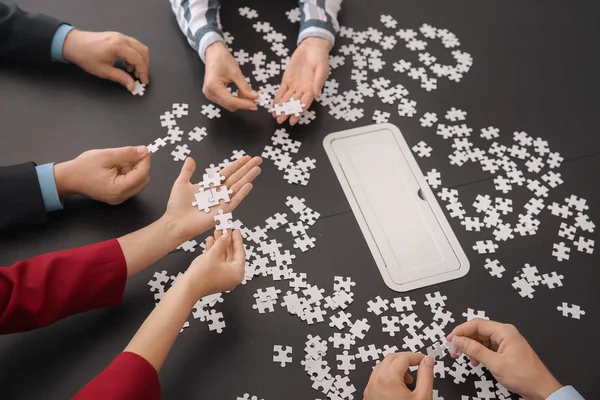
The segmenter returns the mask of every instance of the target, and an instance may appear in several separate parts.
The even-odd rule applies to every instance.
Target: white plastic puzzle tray
[[[469,262],[399,129],[391,124],[377,124],[330,134],[323,140],[326,151],[384,280],[391,289],[402,292],[462,277],[469,271]]]

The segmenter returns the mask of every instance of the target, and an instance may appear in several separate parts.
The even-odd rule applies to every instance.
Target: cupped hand
[[[300,100],[304,107],[303,111],[306,111],[312,103],[315,97],[320,97],[322,88],[329,74],[329,53],[331,46],[330,42],[325,39],[314,37],[309,37],[302,41],[293,54],[288,64],[282,79],[282,83],[274,100],[274,104],[279,104],[289,101],[292,97],[296,100]],[[289,116],[283,115],[272,114],[280,125],[287,120]],[[289,118],[290,125],[295,125],[300,118],[292,114]]]
[[[426,357],[422,354],[406,352],[388,354],[383,361],[376,366],[371,375],[364,393],[364,400],[432,400],[433,395],[434,365],[434,361],[430,357]],[[412,391],[406,386],[413,383],[413,377],[407,373],[409,366],[416,366],[420,366],[417,373],[417,380],[415,389]]]
[[[245,79],[236,61],[225,46],[223,42],[217,41],[209,46],[206,50],[205,57],[205,73],[203,90],[203,94],[211,101],[232,112],[238,110],[251,110],[256,111],[258,108],[254,101],[258,97],[258,93],[254,91]],[[237,97],[233,96],[227,89],[227,85],[231,83],[235,84],[238,89],[238,93]]]
[[[224,168],[220,173],[225,179],[222,184],[232,191],[229,202],[223,202],[218,206],[212,207],[209,214],[191,205],[195,200],[194,196],[199,190],[199,185],[190,182],[196,168],[195,161],[191,158],[186,159],[179,175],[172,188],[165,215],[169,219],[173,221],[176,227],[178,235],[182,242],[198,235],[212,228],[215,224],[214,218],[220,208],[225,213],[234,211],[253,188],[252,181],[261,174],[262,158],[256,157],[244,156]]]
[[[124,86],[131,92],[134,88],[134,80],[129,73],[114,66],[117,60],[123,60],[125,67],[132,73],[144,84],[149,84],[149,73],[150,59],[148,47],[133,38],[117,32],[87,32],[74,29],[67,34],[63,47],[63,58],[68,61],[78,66],[90,74],[119,83]]]
[[[197,298],[200,298],[210,294],[232,290],[243,281],[246,258],[242,237],[240,231],[236,230],[223,235],[221,231],[215,231],[215,236],[207,238],[206,243],[207,252],[196,258],[191,264],[186,272],[191,278],[190,280],[194,288]]]
[[[54,172],[57,190],[60,198],[63,199],[68,196],[78,194],[113,205],[121,203],[142,191],[149,183],[149,174],[151,166],[151,156],[145,146],[127,147],[94,150],[86,151],[73,160],[54,165]]]
[[[455,343],[458,350],[469,356],[476,367],[480,362],[491,372],[498,382],[511,391],[531,400],[545,399],[561,387],[560,383],[555,379],[526,340],[513,325],[480,319],[475,319],[455,327],[448,337],[449,342],[456,336]],[[456,357],[456,352],[451,356]]]

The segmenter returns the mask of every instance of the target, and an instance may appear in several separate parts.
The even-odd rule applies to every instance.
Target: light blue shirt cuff
[[[545,400],[585,400],[572,386],[564,386],[556,391]]]
[[[36,166],[36,171],[46,212],[49,212],[62,209],[63,205],[59,197],[55,180],[53,168],[55,163],[48,163],[40,166]]]
[[[51,57],[53,61],[59,61],[57,62],[68,63],[63,57],[63,48],[66,37],[69,32],[74,29],[72,26],[66,24],[62,24],[56,31],[52,40],[51,45]]]

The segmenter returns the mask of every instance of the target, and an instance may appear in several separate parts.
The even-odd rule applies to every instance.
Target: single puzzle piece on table
[[[426,351],[427,355],[437,362],[437,360],[441,359],[445,357],[447,348],[444,343],[436,342],[431,346],[426,349]]]
[[[522,297],[526,297],[531,299],[534,297],[533,294],[535,291],[534,287],[529,282],[526,278],[523,278],[515,277],[512,286],[515,290],[517,290],[520,296]]]
[[[322,289],[315,285],[307,285],[307,288],[303,290],[302,291],[309,305],[310,304],[319,304],[320,302],[323,298],[324,289]]]
[[[201,142],[208,134],[206,130],[206,128],[202,127],[204,128],[194,127],[188,134],[188,140],[191,141]]]
[[[202,105],[202,109],[201,113],[210,119],[219,118],[221,117],[221,114],[220,109],[215,106],[211,104],[207,105]]]
[[[460,223],[464,226],[467,231],[474,231],[479,232],[483,226],[483,224],[480,220],[479,217],[464,217],[466,218],[462,219]]]
[[[484,240],[486,241],[477,241],[476,243],[473,247],[473,249],[478,251],[479,254],[494,253],[498,249],[498,245],[493,242],[494,241],[488,240]]]
[[[434,311],[433,320],[439,322],[439,325],[443,328],[445,328],[449,323],[453,323],[456,321],[455,320],[452,316],[452,312],[448,310],[449,311],[447,311],[442,308],[439,308]]]
[[[222,230],[225,235],[229,229],[233,230],[234,228],[232,213],[224,213],[223,210],[218,210],[219,214],[214,216],[214,220],[218,223],[215,226],[215,230]]]
[[[570,256],[569,254],[571,249],[570,248],[566,246],[564,242],[560,242],[558,243],[554,243],[553,246],[552,256],[553,256],[560,262],[564,261],[565,260],[569,260]]]
[[[431,188],[436,189],[442,184],[441,178],[441,174],[435,169],[430,170],[432,171],[427,172],[425,178],[428,184]]]
[[[351,334],[343,334],[338,332],[334,332],[332,338],[331,336],[328,340],[333,343],[333,347],[337,349],[341,349],[348,350],[355,344],[355,340]]]
[[[595,241],[591,239],[587,239],[583,237],[579,236],[577,241],[572,242],[577,246],[577,251],[582,252],[584,252],[588,254],[593,254]]]
[[[416,305],[416,301],[411,300],[410,297],[406,296],[404,297],[398,297],[393,299],[393,304],[392,302],[391,308],[393,308],[399,313],[405,311],[412,311],[413,309],[413,305]]]
[[[165,292],[165,285],[169,282],[170,278],[165,270],[160,272],[154,272],[153,277],[148,283],[151,292],[156,293]]]
[[[186,241],[177,247],[177,249],[182,249],[187,252],[193,252],[195,251],[195,247],[198,245],[197,241],[193,240],[188,240],[190,241]]]
[[[550,210],[551,214],[555,216],[558,216],[564,219],[566,219],[574,214],[570,211],[568,205],[559,205],[558,203],[554,202],[552,204],[547,206],[548,210]]]
[[[348,354],[347,349],[340,354],[336,355],[336,361],[338,361],[337,369],[344,372],[345,375],[349,375],[350,371],[357,369],[353,362],[356,357],[352,354]]]
[[[267,218],[266,223],[268,229],[272,230],[276,230],[282,226],[286,225],[288,223],[287,218],[287,214],[283,213],[276,213],[271,217]]]
[[[521,278],[525,278],[532,286],[538,286],[542,280],[542,278],[539,274],[538,268],[529,264],[525,264],[525,265],[520,276]]]
[[[398,332],[400,332],[400,318],[397,316],[394,315],[390,316],[382,316],[381,318],[382,328],[382,332],[387,333],[391,336],[393,337]]]
[[[567,223],[561,222],[560,228],[559,229],[558,236],[563,237],[570,240],[574,240],[575,238],[575,233],[577,229],[576,227],[568,225]]]
[[[415,330],[419,329],[423,326],[423,322],[419,320],[417,314],[415,313],[411,313],[409,314],[401,314],[400,324],[409,330]],[[440,308],[442,307],[437,307]]]
[[[426,300],[423,304],[429,306],[431,310],[434,310],[438,308],[446,306],[445,305],[445,300],[447,300],[447,296],[444,296],[438,291],[434,293],[429,293],[425,294]]]
[[[226,327],[225,321],[224,321],[222,313],[215,310],[211,310],[209,315],[206,318],[208,322],[208,325],[209,331],[215,331],[218,333],[222,333],[224,328]]]
[[[182,144],[184,145],[180,145],[176,146],[176,150],[172,151],[171,153],[172,157],[173,155],[174,161],[184,161],[191,152],[192,151],[188,148],[187,144]]]
[[[274,345],[274,349],[273,362],[281,364],[281,367],[285,367],[287,363],[292,363],[292,347],[279,345]]]
[[[251,241],[257,244],[259,244],[263,241],[267,240],[268,238],[266,229],[261,228],[260,226],[256,226],[253,230],[248,230],[246,234],[246,238]]]
[[[468,364],[462,364],[457,361],[455,361],[451,368],[446,373],[454,378],[453,383],[458,384],[466,382],[466,379],[470,372],[468,368]]]
[[[327,341],[320,339],[322,338],[318,335],[313,336],[309,334],[306,341],[304,350],[310,358],[318,359],[326,355],[327,351]]]
[[[575,227],[579,228],[586,232],[593,233],[595,228],[595,224],[590,220],[588,215],[581,212],[578,212],[576,217],[575,218]]]
[[[385,299],[383,299],[379,296],[378,296],[373,300],[366,301],[368,306],[367,311],[374,314],[378,316],[388,309],[389,300]]]
[[[366,346],[362,346],[358,348],[358,352],[354,358],[359,359],[364,363],[370,361],[375,361],[379,359],[382,351],[373,344]]]
[[[557,307],[557,310],[562,312],[563,317],[570,317],[574,319],[580,319],[582,315],[586,315],[586,312],[579,307],[581,306],[575,305],[569,305],[568,303],[564,302],[563,301],[562,305]]]
[[[170,144],[174,144],[177,142],[181,142],[184,131],[180,128],[176,126],[167,130],[167,135],[164,139],[170,143]]]
[[[412,147],[413,152],[414,152],[420,157],[430,157],[433,149],[423,141],[420,141],[418,144]]]
[[[305,252],[315,247],[315,245],[316,239],[308,236],[307,234],[303,235],[303,236],[295,238],[293,247],[297,249],[299,249],[303,252]]]
[[[505,267],[502,266],[498,260],[492,260],[488,258],[485,262],[484,269],[488,270],[489,274],[493,277],[501,278],[504,272],[506,271]]]
[[[172,114],[177,118],[181,118],[188,115],[189,107],[189,105],[185,103],[173,103],[172,110]]]
[[[557,287],[561,287],[563,286],[562,281],[565,277],[562,275],[558,275],[557,272],[553,272],[550,274],[543,274],[542,277],[541,283],[545,285],[550,289],[553,289]]]
[[[342,330],[346,327],[349,326],[348,327],[352,325],[352,323],[350,319],[352,314],[341,311],[336,314],[330,316],[330,321],[329,326],[337,328],[338,330]]]
[[[237,399],[235,400],[262,400],[264,399],[260,399],[256,396],[255,395],[251,396],[250,394],[246,393],[242,396],[244,397],[237,397]]]
[[[352,292],[352,287],[356,285],[356,283],[349,277],[334,276],[334,280],[333,291],[335,292],[339,291]]]
[[[377,124],[381,124],[386,123],[388,122],[390,117],[390,113],[378,110],[375,110],[373,116],[373,121]]]
[[[402,348],[410,350],[412,352],[417,352],[425,346],[422,340],[422,336],[412,329],[408,329],[409,335],[405,335],[403,338]]]
[[[260,242],[260,250],[263,254],[264,255],[268,255],[273,253],[277,253],[279,252],[279,248],[283,246],[280,242],[279,244],[274,238],[273,240]]]
[[[577,196],[571,195],[570,197],[565,199],[565,201],[567,204],[569,208],[573,208],[577,211],[579,212],[583,212],[589,209],[589,206],[587,206],[587,200],[582,198],[578,198]]]
[[[303,224],[301,223],[303,222],[298,222],[296,223],[289,223],[287,229],[286,227],[286,232],[291,233],[293,237],[296,237],[306,235],[306,230],[307,232],[308,227]]]
[[[483,379],[479,381],[475,381],[474,384],[478,392],[477,394],[477,398],[486,400],[495,399],[496,395],[494,391],[491,390],[494,388],[494,382],[490,380],[485,380],[484,376]]]

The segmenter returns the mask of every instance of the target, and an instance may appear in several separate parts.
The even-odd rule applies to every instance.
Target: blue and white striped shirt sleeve
[[[180,28],[187,38],[189,43],[198,53],[201,59],[205,62],[205,52],[210,45],[218,41],[225,42],[219,13],[220,5],[219,0],[170,0],[172,9],[175,15]],[[335,37],[339,29],[337,15],[340,9],[342,0],[300,0],[301,20],[298,44],[308,37],[319,37],[329,40],[333,47],[335,41]]]
[[[224,42],[224,38],[219,13],[220,5],[218,0],[170,0],[172,8],[180,28],[187,38],[189,43],[198,53],[203,62],[205,59],[205,53],[207,48],[212,44],[218,41]]]
[[[339,30],[339,23],[337,17],[341,7],[342,0],[300,0],[300,8],[301,14],[300,31],[297,43],[299,44],[308,37],[320,37],[329,41],[333,47],[336,35]]]

